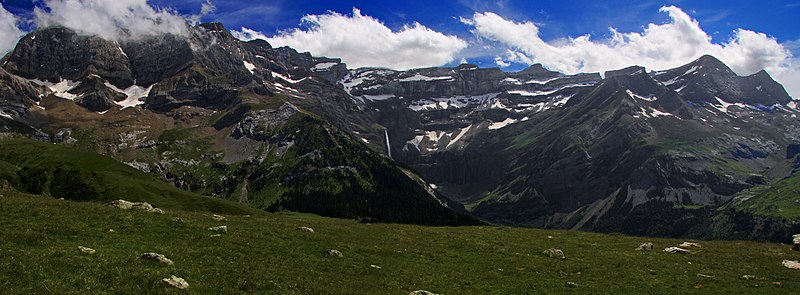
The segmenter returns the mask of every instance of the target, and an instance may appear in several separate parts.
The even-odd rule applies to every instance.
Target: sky
[[[237,37],[244,40],[262,38],[277,46],[287,46],[319,56],[340,57],[350,68],[370,66],[403,69],[437,66],[451,66],[466,62],[515,72],[537,62],[550,69],[570,74],[580,72],[600,72],[636,65],[644,66],[649,70],[662,70],[688,63],[704,54],[715,55],[740,75],[748,75],[764,69],[785,86],[794,98],[800,97],[800,0],[722,1],[591,1],[587,0],[565,1],[464,0],[456,1],[390,1],[386,0],[354,1],[284,0],[264,1],[198,0],[0,0],[0,55],[11,50],[20,36],[39,27],[57,24],[72,28],[80,32],[117,40],[134,39],[146,35],[163,33],[186,34],[185,23],[220,21]]]

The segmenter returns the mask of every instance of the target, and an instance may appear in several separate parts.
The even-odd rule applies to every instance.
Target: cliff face
[[[56,27],[30,33],[5,60],[0,79],[4,125],[11,121],[49,133],[51,138],[86,145],[151,172],[180,187],[273,210],[283,208],[346,217],[435,224],[464,223],[462,204],[483,220],[508,224],[597,230],[645,230],[653,224],[631,229],[628,217],[692,208],[728,206],[750,188],[767,186],[791,174],[796,162],[790,155],[800,140],[797,105],[765,71],[742,78],[714,57],[706,56],[686,65],[657,73],[636,66],[609,72],[566,75],[535,65],[515,73],[466,64],[450,68],[430,68],[401,71],[373,68],[349,69],[339,59],[313,56],[287,47],[275,48],[265,41],[237,41],[220,23],[192,26],[187,37],[170,35],[152,36],[119,44]],[[403,208],[397,216],[390,213],[392,207]],[[75,134],[67,141],[64,134]]]

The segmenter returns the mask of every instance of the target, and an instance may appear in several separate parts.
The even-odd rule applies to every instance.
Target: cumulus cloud
[[[202,4],[201,5],[201,10],[199,14],[196,14],[188,16],[187,19],[192,25],[196,25],[201,22],[201,19],[206,16],[210,14],[215,12],[217,8],[216,7],[211,1],[212,0],[205,0],[207,1]]]
[[[345,15],[334,12],[318,15],[306,15],[302,20],[304,27],[281,32],[271,37],[246,28],[234,33],[239,39],[246,40],[258,38],[266,40],[275,46],[288,46],[301,51],[308,51],[316,55],[339,57],[351,67],[385,67],[399,70],[413,68],[442,65],[456,60],[456,54],[467,46],[467,42],[455,36],[446,35],[428,28],[418,23],[403,26],[399,31],[393,31],[375,18],[361,14],[360,10],[354,8],[352,15]]]
[[[494,61],[497,66],[501,68],[505,68],[511,66],[511,63],[503,60],[504,59],[499,56],[495,56]]]
[[[590,35],[546,41],[540,37],[539,27],[534,22],[514,22],[491,12],[475,13],[472,18],[461,18],[461,22],[472,27],[472,31],[476,36],[498,42],[509,49],[504,56],[505,60],[526,64],[541,63],[551,69],[567,73],[590,72],[599,72],[626,67],[632,65],[640,65],[652,70],[658,70],[676,67],[689,62],[705,54],[711,54],[727,64],[740,75],[747,75],[765,69],[783,82],[795,97],[800,97],[800,89],[795,88],[796,80],[784,80],[797,76],[797,65],[792,66],[792,53],[774,39],[765,34],[743,29],[734,30],[732,38],[723,43],[714,43],[711,38],[700,26],[698,21],[693,19],[679,8],[672,6],[665,6],[659,10],[668,14],[671,21],[665,24],[649,24],[640,32],[622,33],[610,27],[611,37],[605,40],[592,40]]]
[[[1,3],[0,6],[0,58],[15,47],[19,39],[24,33],[18,28],[19,19],[14,15],[5,9]]]
[[[187,31],[186,20],[174,11],[167,9],[157,9],[149,5],[146,0],[43,0],[43,7],[34,8],[34,21],[39,28],[54,25],[61,25],[81,33],[91,35],[96,35],[109,40],[116,40],[135,39],[143,36],[167,33],[185,35]]]

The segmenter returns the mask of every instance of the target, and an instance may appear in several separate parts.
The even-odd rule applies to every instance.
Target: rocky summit
[[[187,36],[164,34],[116,42],[54,26],[29,32],[3,60],[0,78],[0,130],[98,152],[189,191],[272,211],[288,210],[373,222],[394,222],[437,225],[500,224],[668,236],[781,240],[798,230],[798,224],[784,219],[794,213],[764,204],[787,201],[786,190],[773,190],[797,181],[793,173],[800,168],[800,108],[784,89],[764,71],[741,77],[713,56],[704,56],[682,67],[656,72],[637,66],[601,73],[563,74],[536,64],[515,73],[470,64],[402,71],[380,68],[349,68],[337,58],[318,57],[286,47],[275,48],[264,40],[238,41],[220,22],[192,26]]]

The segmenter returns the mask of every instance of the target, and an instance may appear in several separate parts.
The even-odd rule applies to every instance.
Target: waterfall
[[[387,151],[389,157],[392,158],[392,156],[390,144],[388,133],[388,129],[385,129],[385,136]]]

